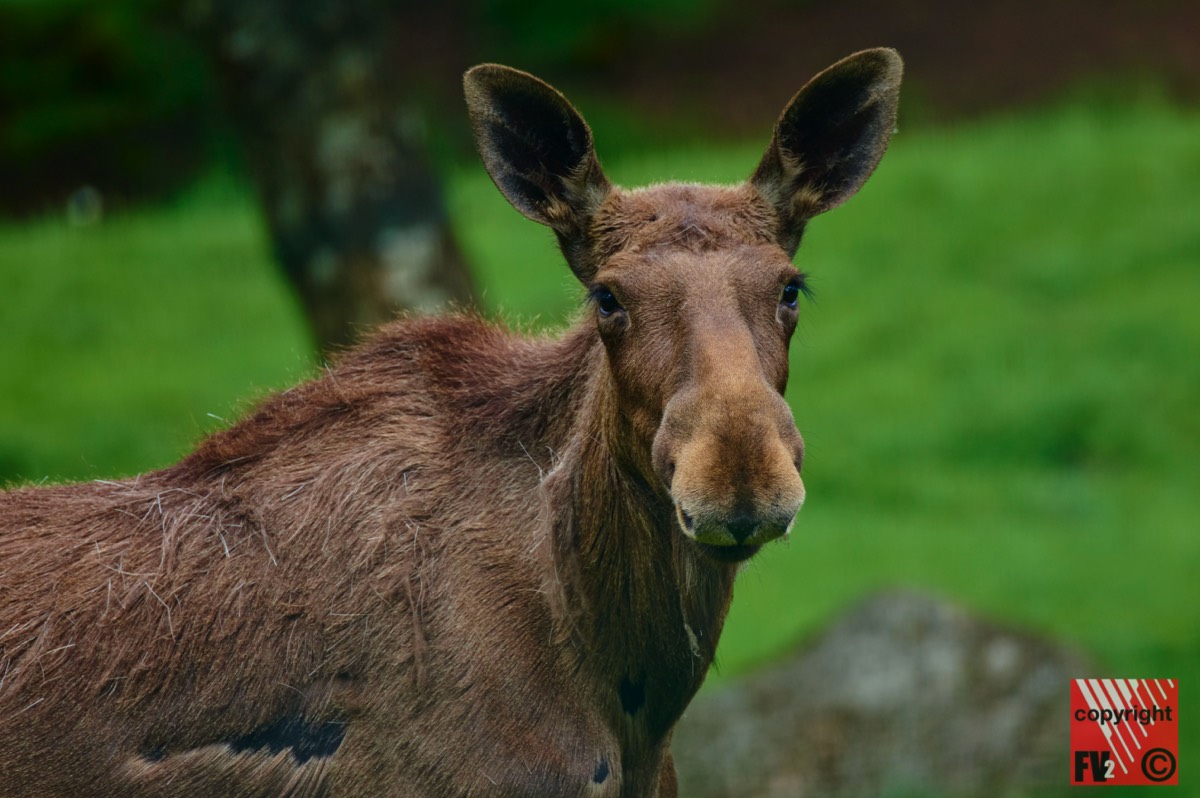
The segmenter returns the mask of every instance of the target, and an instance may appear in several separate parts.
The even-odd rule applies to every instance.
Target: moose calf
[[[388,325],[322,376],[267,400],[250,418],[214,435],[176,466],[125,481],[16,489],[0,496],[0,795],[20,796],[437,796],[674,796],[671,730],[706,675],[730,601],[737,564],[787,532],[804,497],[801,440],[783,396],[803,277],[791,262],[807,220],[849,199],[878,164],[894,126],[901,62],[891,49],[851,55],[811,80],[784,109],[764,156],[748,182],[730,187],[672,184],[624,191],[605,179],[584,121],[559,92],[528,74],[496,65],[477,66],[465,75],[466,100],[484,164],[501,192],[524,215],[551,228],[591,301],[578,324],[557,338],[527,338],[468,316],[414,319]]]

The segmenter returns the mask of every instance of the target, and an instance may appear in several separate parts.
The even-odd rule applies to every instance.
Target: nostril
[[[731,519],[727,525],[727,529],[739,545],[749,538],[758,525],[752,517],[743,514],[739,514]]]

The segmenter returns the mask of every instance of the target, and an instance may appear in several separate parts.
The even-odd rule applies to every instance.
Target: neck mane
[[[702,681],[712,660],[731,596],[736,567],[707,559],[679,529],[670,495],[649,467],[651,442],[636,433],[622,410],[603,344],[593,324],[584,321],[554,340],[521,337],[472,319],[443,317],[398,325],[375,349],[385,354],[369,360],[394,362],[398,351],[415,352],[445,410],[450,437],[494,459],[535,463],[540,474],[542,591],[553,610],[558,645],[570,671],[587,674],[614,727],[652,742],[667,734]]]
[[[546,593],[554,610],[563,654],[574,668],[590,675],[598,696],[609,696],[605,706],[616,729],[623,729],[626,735],[650,744],[667,734],[701,683],[711,663],[732,592],[736,567],[711,561],[679,530],[671,497],[649,468],[651,440],[640,440],[622,413],[603,345],[593,327],[586,325],[571,330],[558,345],[575,364],[573,410],[556,446],[557,458],[542,481]]]

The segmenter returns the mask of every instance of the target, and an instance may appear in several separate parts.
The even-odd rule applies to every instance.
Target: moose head
[[[620,458],[671,501],[680,531],[714,559],[727,562],[748,559],[766,542],[786,534],[806,495],[801,475],[803,444],[783,395],[788,379],[788,352],[806,277],[791,263],[808,219],[844,203],[863,185],[882,157],[894,127],[902,65],[894,50],[874,49],[852,55],[819,74],[794,96],[779,117],[769,146],[747,183],[723,187],[671,183],[629,191],[611,184],[598,163],[589,126],[561,93],[535,77],[507,67],[483,64],[466,73],[466,96],[480,152],[494,183],[517,210],[554,231],[570,268],[588,292],[611,380]]]

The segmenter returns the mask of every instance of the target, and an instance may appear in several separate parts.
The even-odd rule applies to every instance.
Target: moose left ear
[[[775,208],[779,220],[777,239],[790,256],[794,254],[807,219],[843,204],[864,184],[881,159],[894,129],[903,64],[896,50],[879,48],[858,52],[836,63],[812,79],[788,103],[776,124],[773,139],[749,183]]]

